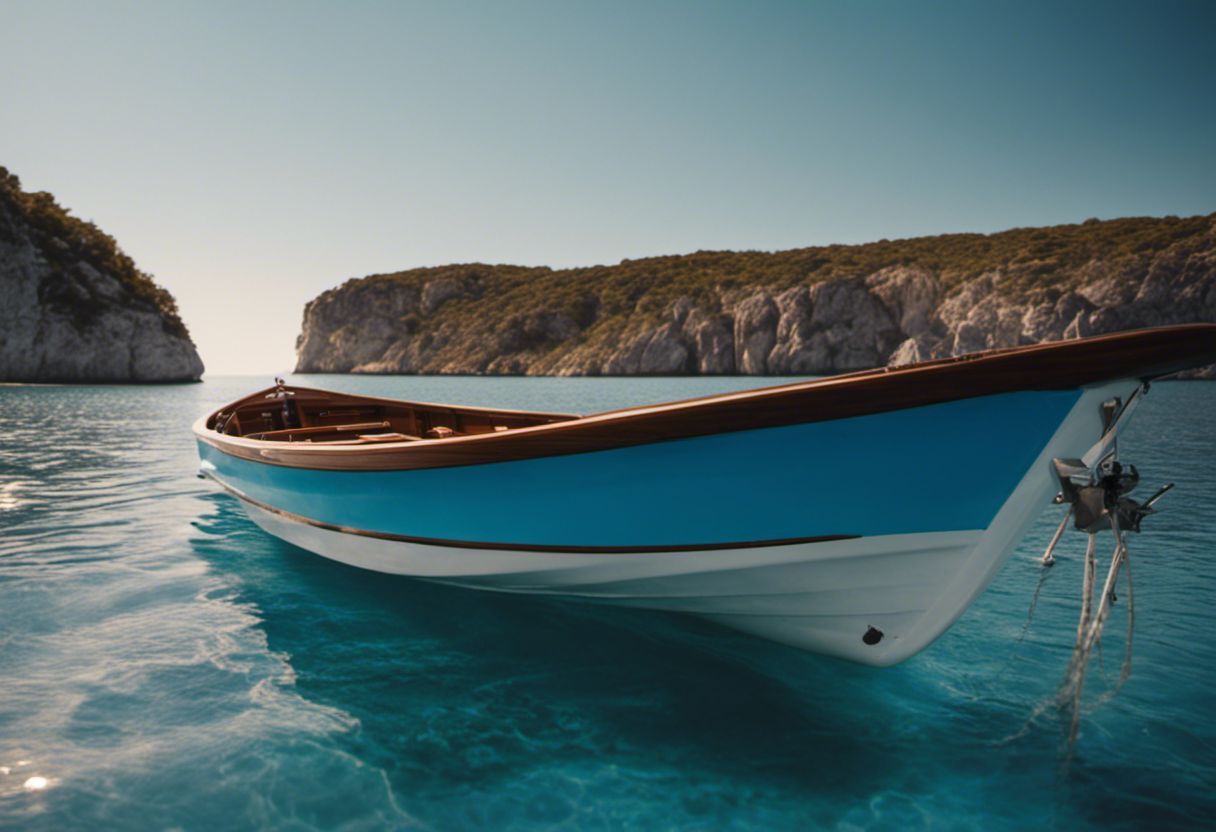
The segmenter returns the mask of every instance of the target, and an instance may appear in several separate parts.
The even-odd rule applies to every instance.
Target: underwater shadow
[[[352,751],[384,768],[393,781],[409,782],[411,788],[486,787],[528,768],[594,760],[607,766],[659,759],[672,766],[805,791],[865,794],[882,786],[883,770],[896,765],[918,739],[901,730],[896,699],[930,693],[915,671],[868,668],[772,644],[693,617],[459,588],[365,571],[327,560],[262,533],[229,496],[203,495],[207,508],[196,521],[191,546],[259,615],[271,649],[288,656],[300,694],[355,716],[361,725]]]

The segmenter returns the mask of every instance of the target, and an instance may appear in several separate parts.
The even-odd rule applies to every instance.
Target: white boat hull
[[[297,521],[248,504],[247,513],[264,531],[302,548],[350,566],[495,591],[551,595],[597,602],[694,614],[802,648],[875,664],[893,664],[922,647],[901,635],[931,607],[951,575],[962,567],[985,535],[978,531],[931,533],[704,552],[599,554],[505,551],[435,546],[350,535]],[[894,635],[873,648],[864,645],[859,635],[872,626]]]

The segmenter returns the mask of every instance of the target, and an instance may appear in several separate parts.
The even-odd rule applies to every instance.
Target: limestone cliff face
[[[350,281],[308,303],[298,347],[298,372],[529,374],[582,375],[679,374],[828,374],[1147,326],[1216,320],[1216,214],[1208,217],[1122,220],[982,235],[958,235],[774,253],[710,253],[624,262],[618,266],[559,271],[478,265],[423,269]]]
[[[203,373],[202,363],[176,311],[172,297],[145,275],[96,227],[72,217],[46,193],[22,193],[18,179],[0,167],[0,382],[150,382],[197,381]]]

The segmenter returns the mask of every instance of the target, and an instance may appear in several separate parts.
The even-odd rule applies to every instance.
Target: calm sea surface
[[[688,618],[459,590],[367,573],[326,561],[260,533],[231,499],[199,479],[190,424],[198,415],[268,382],[260,378],[222,378],[176,387],[0,387],[0,829],[763,829],[1211,829],[1216,809],[1216,383],[1161,383],[1153,388],[1121,446],[1124,458],[1139,465],[1148,489],[1168,479],[1179,485],[1132,547],[1137,627],[1133,676],[1116,698],[1100,702],[1119,672],[1126,612],[1123,592],[1107,633],[1104,669],[1092,671],[1079,745],[1068,769],[1060,764],[1061,719],[1052,708],[1030,719],[1055,690],[1065,670],[1077,615],[1082,537],[1072,532],[1025,631],[1030,601],[1041,571],[1035,560],[1060,514],[1051,509],[977,604],[932,648],[897,668],[871,669],[793,651]],[[300,383],[420,399],[584,412],[755,385],[748,379],[615,379],[311,378]],[[958,486],[983,473],[983,460],[967,460]],[[916,472],[891,472],[913,489]]]

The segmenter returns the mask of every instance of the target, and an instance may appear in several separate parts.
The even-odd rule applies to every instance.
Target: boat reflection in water
[[[876,665],[894,664],[922,650],[950,626],[985,587],[1060,486],[1053,459],[1080,459],[1092,467],[1109,450],[1148,381],[1172,372],[1216,362],[1216,325],[1188,325],[986,352],[938,361],[586,416],[473,408],[372,398],[283,385],[259,391],[199,419],[194,426],[204,473],[240,499],[259,527],[297,546],[353,566],[490,590],[543,594],[690,613],[801,648]]]

